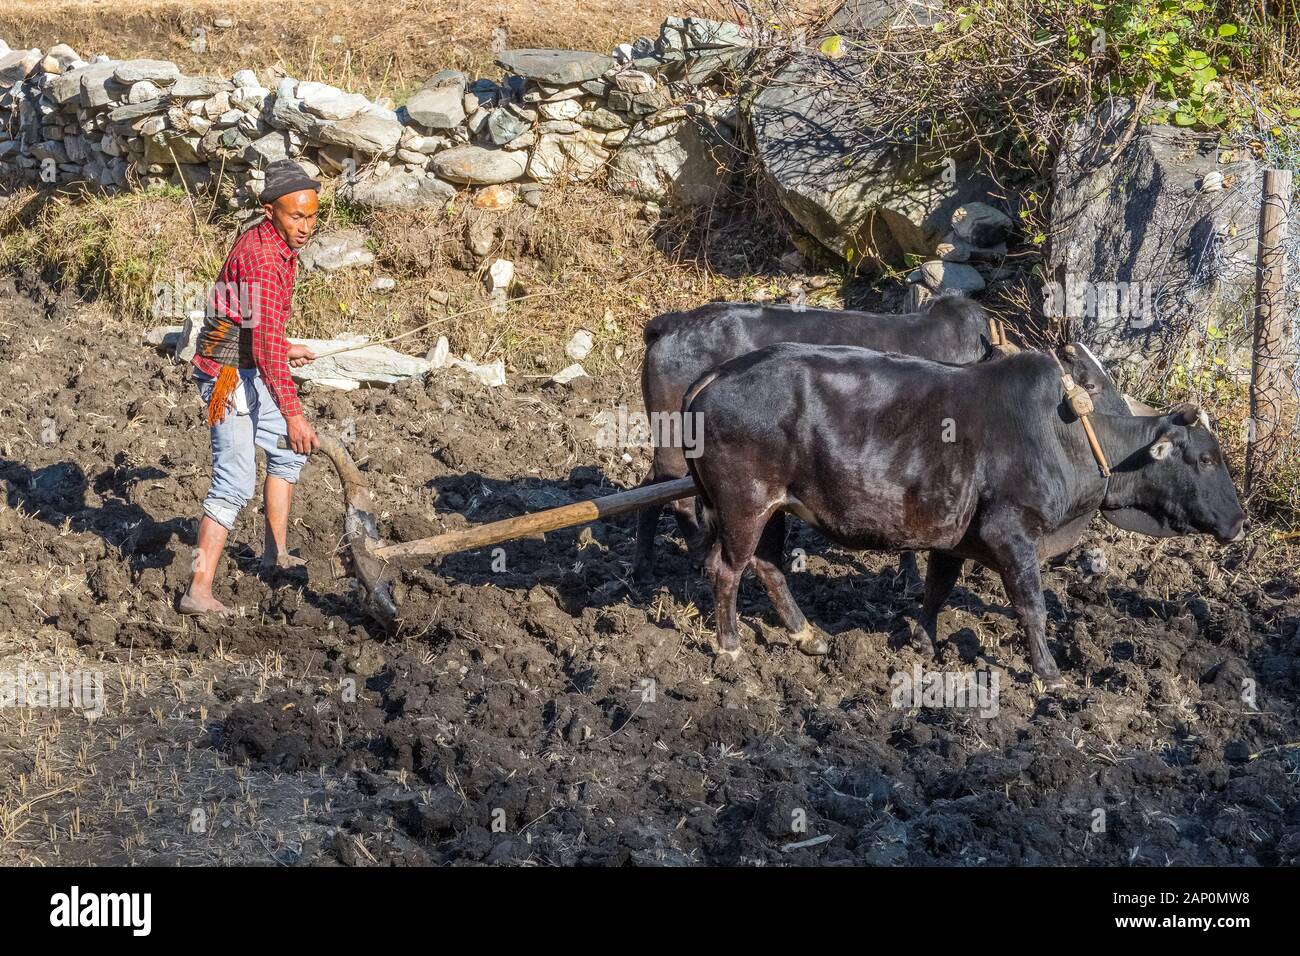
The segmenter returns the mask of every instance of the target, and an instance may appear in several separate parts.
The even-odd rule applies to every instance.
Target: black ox
[[[644,333],[646,349],[642,370],[642,394],[648,414],[679,414],[686,391],[703,374],[729,360],[782,341],[818,345],[851,345],[915,356],[958,366],[975,362],[992,355],[988,314],[978,303],[963,297],[946,297],[935,300],[925,311],[906,314],[888,314],[738,303],[710,303],[688,311],[661,314],[648,322]],[[1069,347],[1057,353],[1075,381],[1089,391],[1098,410],[1125,414],[1125,401],[1096,359],[1084,347]],[[653,574],[655,529],[662,510],[662,506],[642,510],[638,518],[635,575],[639,581],[649,581]],[[683,447],[679,443],[655,444],[652,468],[643,485],[686,477],[688,471]],[[680,531],[688,542],[697,535],[693,497],[671,504]]]
[[[962,368],[858,348],[778,344],[728,362],[696,383],[684,399],[687,410],[703,415],[703,454],[688,461],[700,495],[707,572],[712,576],[718,642],[723,652],[738,653],[736,592],[744,570],[754,569],[782,620],[806,653],[826,653],[826,644],[796,606],[782,571],[786,511],[793,512],[837,542],[857,549],[930,551],[920,625],[931,642],[938,613],[955,584],[965,559],[975,560],[998,572],[1021,622],[1034,672],[1052,686],[1060,686],[1059,672],[1045,642],[1046,613],[1039,572],[1040,562],[1073,546],[1096,511],[1117,527],[1157,536],[1209,532],[1225,544],[1243,535],[1245,518],[1218,443],[1193,405],[1150,418],[1098,413],[1090,417],[1113,473],[1103,478],[1080,423],[1064,400],[1060,370],[1046,353],[1025,353]]]

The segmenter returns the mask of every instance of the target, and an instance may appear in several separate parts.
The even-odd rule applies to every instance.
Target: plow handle
[[[660,505],[696,494],[694,480],[689,477],[640,487],[631,490],[489,523],[448,532],[431,537],[384,546],[373,550],[374,557],[384,561],[396,561],[415,558],[425,559],[462,551],[471,550],[507,541],[574,526],[648,507]]]

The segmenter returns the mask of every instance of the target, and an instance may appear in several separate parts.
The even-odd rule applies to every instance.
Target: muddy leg
[[[636,547],[633,571],[635,580],[643,584],[651,582],[654,574],[655,554],[654,547],[658,520],[663,510],[662,504],[651,507],[643,508],[637,515]]]
[[[803,653],[813,656],[828,654],[829,647],[824,637],[813,628],[795,602],[782,569],[785,537],[785,513],[779,510],[769,520],[761,536],[756,553],[750,562],[771,600],[784,627],[789,631]]]
[[[636,543],[633,574],[637,583],[648,584],[653,580],[656,557],[655,542],[658,521],[664,509],[662,505],[642,509],[638,514],[636,530]],[[699,534],[699,527],[694,516],[695,497],[672,501],[671,507],[679,529],[689,549]],[[676,475],[665,473],[661,476],[658,462],[651,471],[640,487],[687,476],[685,470]],[[691,557],[700,557],[693,553]]]
[[[1029,650],[1032,668],[1050,690],[1065,685],[1045,640],[1046,613],[1036,548],[1026,543],[1001,572],[1004,589],[1019,615]]]
[[[643,584],[650,583],[653,579],[656,555],[655,548],[656,532],[663,505],[643,509],[638,513],[636,531],[636,543],[633,573],[636,581]],[[693,518],[694,498],[673,501],[672,506],[679,527],[689,545],[694,535],[698,535],[698,527]],[[647,487],[660,482],[686,477],[687,472],[684,466],[677,468],[660,460],[660,451],[656,449],[656,457],[650,472],[642,482],[640,487]],[[689,523],[684,522],[681,509],[684,504],[687,509]]]
[[[913,632],[913,644],[923,653],[933,655],[937,638],[937,617],[958,579],[964,562],[960,557],[932,551],[928,559],[924,598],[916,627]]]
[[[736,599],[741,572],[723,558],[721,542],[715,542],[706,559],[705,568],[712,582],[714,601],[715,626],[720,653],[735,657],[739,657],[739,646],[736,607]]]

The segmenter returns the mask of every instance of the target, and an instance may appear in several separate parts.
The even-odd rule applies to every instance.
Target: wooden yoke
[[[1078,416],[1083,427],[1092,453],[1103,477],[1109,477],[1111,472],[1103,450],[1088,416],[1094,413],[1095,408],[1090,397],[1085,388],[1076,384],[1053,350],[1049,350],[1061,373],[1066,400],[1073,412]]]

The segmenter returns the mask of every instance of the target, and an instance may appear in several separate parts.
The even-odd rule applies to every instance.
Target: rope
[[[377,342],[368,342],[350,345],[324,351],[316,354],[317,359],[374,346],[383,346],[420,332],[442,322],[494,308],[496,303],[489,304],[440,317],[425,324]],[[508,301],[512,303],[530,299],[559,294],[561,290],[549,290],[516,297]]]

